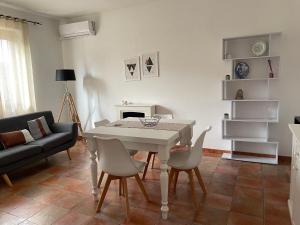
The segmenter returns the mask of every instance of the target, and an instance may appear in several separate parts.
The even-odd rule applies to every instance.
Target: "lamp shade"
[[[70,69],[59,69],[61,70],[56,70],[56,81],[73,81],[71,80],[75,81],[76,79],[74,70]]]

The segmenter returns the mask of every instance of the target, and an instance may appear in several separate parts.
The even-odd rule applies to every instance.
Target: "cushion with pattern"
[[[44,116],[41,117],[33,120],[28,121],[28,126],[31,134],[35,140],[39,139],[48,135],[52,133],[48,125]]]

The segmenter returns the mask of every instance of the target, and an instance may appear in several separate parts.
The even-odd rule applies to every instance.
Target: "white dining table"
[[[171,120],[161,119],[160,123],[168,123],[185,124],[189,127],[184,134],[178,132],[180,131],[162,130],[150,128],[130,128],[115,126],[100,126],[85,132],[83,136],[87,139],[88,149],[90,156],[91,163],[90,165],[92,184],[92,193],[96,201],[99,190],[97,186],[97,157],[99,161],[101,149],[98,150],[94,136],[103,137],[112,137],[117,138],[122,141],[126,149],[136,150],[150,152],[158,152],[158,157],[160,160],[160,174],[161,196],[161,211],[163,219],[167,219],[169,210],[168,203],[168,167],[167,163],[169,159],[171,148],[179,142],[181,144],[191,146],[192,142],[191,140],[193,135],[193,127],[195,124],[195,120],[179,120],[173,119]],[[127,118],[122,121],[138,121],[138,118]]]

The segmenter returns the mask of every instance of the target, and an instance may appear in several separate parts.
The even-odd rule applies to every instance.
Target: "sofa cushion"
[[[0,151],[0,166],[3,166],[16,162],[25,158],[32,157],[30,156],[36,155],[42,152],[42,148],[38,146],[33,146],[28,144],[26,145],[20,145],[16,146],[3,150]]]
[[[34,145],[42,147],[43,150],[49,150],[56,147],[61,145],[67,142],[72,140],[72,133],[66,132],[62,133],[54,133],[30,143],[27,145]]]
[[[41,117],[33,120],[28,121],[28,126],[31,133],[34,139],[36,140],[46,136],[52,133],[50,130],[46,120],[44,116]]]
[[[0,133],[0,141],[4,147],[6,149],[17,145],[24,144],[34,141],[28,130],[24,129],[22,130],[14,131],[2,133]]]

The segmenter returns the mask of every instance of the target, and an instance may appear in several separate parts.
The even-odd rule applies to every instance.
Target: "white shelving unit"
[[[279,100],[273,98],[273,93],[271,93],[273,83],[279,79],[280,51],[280,33],[265,34],[249,36],[229,38],[223,39],[223,59],[232,61],[232,80],[222,80],[223,96],[223,100],[231,102],[231,118],[222,120],[223,139],[227,140],[231,140],[231,153],[224,153],[222,157],[228,159],[255,162],[273,164],[278,164],[278,142],[272,138],[269,138],[269,134],[270,124],[279,122]],[[250,69],[246,79],[240,79],[235,75],[234,68],[238,62],[244,62],[248,64]],[[258,57],[251,54],[251,47],[257,41],[264,41],[267,45],[267,49],[265,53]],[[236,93],[238,89],[242,89],[244,94],[244,99],[240,100],[235,99]],[[270,79],[269,74],[270,72],[268,62],[269,58],[271,60],[274,77]]]

